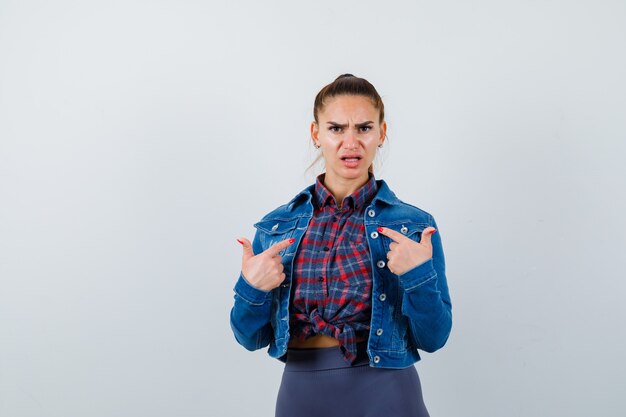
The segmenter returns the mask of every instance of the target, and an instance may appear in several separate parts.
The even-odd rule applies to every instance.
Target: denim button
[[[375,231],[370,234],[371,238],[375,239],[379,236],[378,232]]]
[[[374,210],[369,210],[368,212],[368,216],[370,217],[374,217],[376,213],[375,212]]]
[[[377,267],[380,268],[384,268],[385,266],[385,262],[383,260],[379,260],[378,262],[377,260]]]
[[[378,363],[380,362],[380,358],[379,356],[375,356],[373,359],[374,363]]]
[[[387,294],[384,293],[380,294],[379,299],[381,301],[385,301],[386,299],[386,295]]]
[[[403,234],[407,234],[408,230],[408,228],[407,227],[403,225],[401,229],[400,230],[401,233]]]
[[[381,336],[383,334],[383,330],[384,329],[381,328],[377,329],[376,334],[377,336]]]
[[[276,225],[272,226],[271,230],[274,231],[276,231],[278,229],[279,225],[280,224],[274,224]]]

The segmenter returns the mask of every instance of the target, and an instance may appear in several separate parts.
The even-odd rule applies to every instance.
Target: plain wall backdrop
[[[0,0],[0,417],[272,416],[283,365],[261,350],[250,354],[235,342],[228,323],[234,285],[242,262],[237,236],[253,237],[253,222],[313,181],[316,171],[304,172],[314,156],[308,133],[315,93],[342,72],[367,77],[385,100],[390,139],[375,170],[403,199],[432,213],[438,221],[445,251],[454,318],[453,330],[447,346],[416,364],[432,417],[620,417],[624,415],[626,286],[623,260],[626,252],[626,81],[626,4],[622,1],[315,1],[68,1]]]

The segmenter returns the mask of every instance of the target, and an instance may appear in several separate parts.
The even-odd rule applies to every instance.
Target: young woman
[[[445,344],[451,329],[451,304],[446,280],[443,249],[435,221],[429,213],[399,200],[384,181],[374,179],[372,164],[378,149],[384,145],[386,134],[383,103],[375,88],[366,80],[345,73],[322,89],[315,99],[311,138],[325,163],[325,172],[317,177],[316,182],[254,224],[257,230],[253,243],[244,238],[237,239],[244,247],[241,274],[235,286],[235,299],[230,318],[235,339],[248,350],[269,346],[269,355],[286,363],[276,405],[276,417],[349,416],[421,417],[429,415],[422,399],[420,382],[414,364],[420,359],[418,349],[432,353]]]

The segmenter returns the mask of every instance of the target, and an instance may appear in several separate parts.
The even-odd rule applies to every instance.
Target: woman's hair
[[[315,122],[319,124],[318,115],[323,109],[328,100],[337,96],[344,95],[363,96],[370,99],[375,108],[379,110],[379,123],[382,123],[384,119],[384,105],[380,96],[373,85],[363,78],[357,77],[351,74],[342,74],[331,83],[322,88],[317,95],[314,102],[314,108],[313,110]],[[321,152],[308,167],[307,171],[314,167],[323,157]],[[373,173],[374,169],[373,164],[368,168],[369,173]]]
[[[351,74],[342,74],[336,78],[333,82],[327,85],[320,90],[315,99],[313,112],[315,121],[319,123],[318,115],[323,109],[328,100],[336,96],[345,95],[364,96],[370,99],[375,108],[379,110],[379,122],[384,121],[384,105],[380,96],[373,85],[363,78],[357,77]]]

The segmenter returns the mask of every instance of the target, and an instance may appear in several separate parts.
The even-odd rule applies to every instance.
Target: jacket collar
[[[400,200],[396,196],[394,192],[392,191],[384,180],[377,180],[378,187],[378,191],[376,195],[372,201],[372,205],[379,201],[383,202],[389,205],[397,204]]]
[[[374,176],[370,174],[368,181],[350,195],[346,196],[341,204],[341,210],[348,209],[361,209],[372,200],[376,193],[377,189],[377,184]],[[333,195],[326,187],[323,182],[325,174],[322,174],[317,177],[315,184],[315,194],[313,198],[317,208],[328,206],[339,208],[338,203]]]
[[[399,200],[384,180],[376,180],[378,191],[372,200],[371,205],[375,204],[379,201],[386,204],[391,205],[398,203]],[[315,190],[315,184],[312,184],[300,192],[291,200],[287,204],[287,209],[290,211],[294,211],[298,209],[301,204],[312,204],[312,199],[314,198]]]

